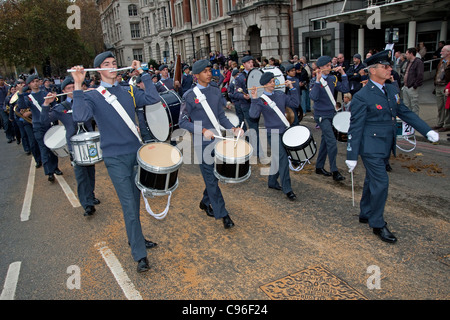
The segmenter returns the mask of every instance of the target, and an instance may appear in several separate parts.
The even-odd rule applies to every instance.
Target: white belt
[[[263,94],[261,96],[276,113],[282,121],[286,127],[290,127],[290,124],[286,118],[286,117],[281,111],[278,107],[275,102],[270,99],[267,95]]]

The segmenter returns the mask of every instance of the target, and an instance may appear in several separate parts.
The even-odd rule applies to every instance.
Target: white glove
[[[355,160],[346,160],[345,162],[348,168],[349,168],[349,172],[352,172],[355,168],[357,164],[357,161]]]
[[[439,135],[436,131],[430,130],[426,135],[429,141],[434,142],[438,142],[439,140]]]

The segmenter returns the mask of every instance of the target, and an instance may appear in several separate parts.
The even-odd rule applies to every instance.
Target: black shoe
[[[200,208],[201,209],[205,211],[208,216],[213,217],[214,217],[214,214],[213,209],[211,205],[207,206],[201,201],[199,206]]]
[[[373,233],[377,235],[382,239],[380,240],[390,243],[395,243],[397,240],[397,238],[390,232],[386,226],[382,227],[384,228],[373,228]]]
[[[275,186],[268,186],[268,188],[278,190],[282,190],[282,187],[279,185]]]
[[[21,139],[17,139],[16,142],[19,146],[21,142]]]
[[[35,166],[35,168],[39,168],[42,167],[42,162],[37,162]]]
[[[342,176],[339,172],[340,171],[335,171],[331,174],[333,175],[333,180],[338,181],[346,180],[344,179],[346,178]]]
[[[9,143],[9,144],[13,142],[13,140],[12,139],[8,139],[7,143]]]
[[[49,174],[48,177],[48,181],[52,182],[56,181],[55,180],[54,174]]]
[[[152,242],[152,241],[145,239],[144,238],[145,242],[145,245],[146,249],[150,249],[157,246],[157,243]],[[130,242],[128,242],[129,247],[130,246]]]
[[[392,170],[392,166],[391,168],[390,164],[386,164],[386,170],[387,172],[391,172]]]
[[[324,169],[322,168],[316,168],[316,174],[320,174],[326,176],[331,176],[332,174]]]
[[[94,205],[99,205],[101,203],[100,200],[94,197],[93,202]]]
[[[92,216],[95,212],[96,210],[94,206],[87,206],[86,210],[85,208],[84,216]]]
[[[223,222],[225,230],[226,229],[228,229],[234,226],[234,223],[229,216],[228,214],[227,216],[223,217]]]
[[[359,222],[362,223],[368,223],[368,218],[359,217]]]
[[[293,191],[291,191],[286,194],[286,195],[289,200],[294,201],[296,198],[296,196]]]
[[[138,261],[137,271],[138,273],[145,272],[149,270],[150,270],[150,266],[149,266],[147,257],[143,258]]]
[[[28,151],[24,153],[26,153],[26,155],[31,155],[31,153],[32,152]]]
[[[63,175],[63,172],[58,169],[60,168],[57,168],[54,170],[54,174],[59,175]]]

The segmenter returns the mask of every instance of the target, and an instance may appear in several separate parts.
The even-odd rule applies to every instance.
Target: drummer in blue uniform
[[[214,129],[214,125],[198,98],[193,88],[188,91],[184,94],[180,112],[180,117],[179,126],[194,134],[194,148],[198,158],[201,161],[200,168],[205,184],[205,189],[203,193],[203,197],[200,203],[200,208],[206,212],[208,216],[223,220],[224,228],[228,229],[234,226],[234,222],[231,219],[225,206],[225,202],[218,184],[218,180],[214,173],[214,161],[211,154],[213,150],[210,145],[214,140],[214,135],[220,134]],[[210,84],[212,79],[211,66],[210,62],[206,59],[195,62],[192,69],[193,74],[196,76],[198,82],[196,86],[205,97],[214,117],[218,123],[226,129],[231,129],[236,136],[240,133],[243,135],[243,130],[239,128],[235,128],[226,116],[224,110],[226,102],[217,86]]]
[[[236,77],[235,82],[235,93],[234,95],[238,102],[241,108],[244,113],[244,117],[246,121],[249,129],[248,134],[256,136],[256,146],[252,146],[256,152],[257,157],[261,156],[260,155],[260,150],[259,127],[259,118],[255,119],[249,115],[249,111],[251,102],[251,98],[247,86],[247,79],[250,72],[253,68],[253,64],[254,58],[250,55],[242,57],[242,63],[244,67],[243,71]],[[255,143],[253,139],[250,136],[250,141],[252,144]]]
[[[72,153],[72,145],[70,138],[76,134],[78,130],[78,123],[73,121],[72,110],[73,98],[74,82],[72,77],[67,76],[61,85],[62,92],[67,94],[66,100],[56,105],[50,110],[50,106],[55,100],[56,93],[49,93],[42,106],[41,119],[40,118],[42,124],[47,125],[55,121],[61,121],[65,128],[67,145],[70,153]],[[80,202],[85,211],[84,216],[92,216],[96,210],[94,206],[100,204],[100,201],[94,196],[95,182],[95,165],[89,165],[81,166],[75,163],[73,163],[77,185],[77,191]],[[93,131],[91,119],[83,123],[84,129],[90,132]]]
[[[296,196],[292,189],[289,170],[289,162],[287,153],[283,146],[281,136],[289,126],[289,123],[285,117],[285,111],[286,107],[293,108],[299,105],[299,96],[296,88],[293,87],[293,83],[289,80],[285,81],[286,86],[289,90],[287,94],[279,90],[275,90],[275,77],[273,73],[269,71],[264,73],[260,79],[260,84],[264,86],[264,91],[262,97],[258,97],[256,88],[249,88],[251,95],[250,117],[255,118],[259,117],[262,112],[267,132],[269,144],[271,143],[274,135],[278,137],[278,150],[272,148],[272,158],[269,178],[268,179],[268,187],[274,189],[283,191],[286,195],[288,199],[292,201],[296,199]],[[272,107],[280,109],[278,113],[270,106],[271,102],[276,104]],[[281,185],[277,182],[279,176],[282,184]],[[283,121],[281,117],[284,117]]]
[[[386,200],[388,195],[389,179],[385,166],[385,160],[389,158],[391,152],[396,152],[396,116],[412,126],[430,141],[436,143],[439,139],[439,135],[405,105],[399,96],[398,91],[393,85],[385,83],[391,76],[391,50],[386,50],[372,56],[364,61],[368,68],[370,81],[354,95],[352,100],[350,125],[348,134],[347,157],[346,163],[351,173],[356,166],[359,155],[366,169],[366,174],[360,206],[359,222],[368,223],[374,233],[386,242],[393,243],[398,240],[389,230],[384,219],[384,211]]]
[[[322,135],[316,165],[316,174],[321,174],[325,176],[332,176],[335,181],[340,181],[345,179],[339,172],[336,164],[337,148],[337,142],[333,130],[332,121],[336,113],[335,101],[332,101],[327,92],[328,87],[333,99],[334,91],[337,90],[344,93],[349,91],[349,87],[348,78],[342,67],[335,68],[341,75],[342,81],[339,81],[335,75],[330,75],[331,69],[331,57],[327,56],[320,56],[316,63],[318,67],[316,77],[312,79],[311,83],[310,96],[311,100],[314,101],[314,119],[321,129]],[[331,173],[325,170],[324,167],[327,156],[328,156]],[[323,79],[325,84],[321,83],[321,78]]]
[[[32,113],[32,122],[34,135],[39,147],[43,167],[45,175],[48,175],[48,180],[52,182],[55,180],[54,174],[59,175],[63,174],[58,167],[58,157],[44,145],[44,135],[50,127],[50,125],[41,123],[40,116],[44,99],[47,94],[46,92],[39,89],[39,79],[37,75],[32,75],[26,79],[26,85],[33,91],[29,94],[23,93],[23,86],[18,86],[19,90],[19,97],[18,104],[20,110],[30,108]]]
[[[110,103],[119,102],[125,114],[133,120],[135,117],[136,107],[157,103],[161,100],[149,74],[143,73],[140,62],[135,60],[131,66],[141,74],[146,90],[142,91],[123,86],[116,85],[115,80],[117,72],[107,70],[99,72],[101,79],[101,85],[95,90],[85,92],[81,91],[85,73],[84,68],[80,66],[72,67],[75,86],[73,94],[73,120],[77,122],[84,122],[94,117],[101,135],[101,146],[104,162],[121,204],[122,208],[128,240],[131,247],[131,252],[134,260],[138,262],[137,271],[142,272],[150,270],[146,249],[155,246],[153,242],[145,240],[140,221],[140,192],[135,182],[137,163],[137,152],[141,146],[140,138],[133,128],[128,126],[125,121]],[[110,51],[99,54],[94,60],[94,68],[117,68],[117,61]]]
[[[156,86],[158,92],[165,92],[171,90],[177,90],[180,86],[179,82],[175,81],[171,78],[170,77],[168,67],[168,66],[164,64],[159,67],[160,74],[160,78]]]

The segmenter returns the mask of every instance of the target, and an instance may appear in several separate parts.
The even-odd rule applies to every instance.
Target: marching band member
[[[194,134],[194,148],[198,157],[201,161],[200,168],[205,184],[205,189],[203,193],[203,197],[200,203],[200,208],[206,212],[208,216],[223,220],[224,228],[228,229],[234,226],[234,223],[229,216],[229,214],[225,207],[225,202],[218,184],[218,180],[214,174],[214,163],[211,163],[211,154],[204,154],[205,149],[212,153],[212,149],[208,148],[214,138],[214,125],[207,113],[200,100],[201,98],[205,98],[217,122],[226,129],[232,129],[235,135],[243,134],[243,130],[239,128],[235,128],[225,115],[224,110],[226,102],[217,86],[210,84],[212,79],[211,64],[207,59],[195,62],[192,69],[193,74],[196,76],[198,82],[195,88],[189,90],[184,94],[180,112],[180,117],[179,126]]]
[[[333,118],[336,113],[336,107],[333,95],[335,89],[344,93],[349,91],[349,85],[347,76],[341,66],[335,69],[341,74],[342,82],[339,82],[336,76],[330,75],[331,67],[331,58],[328,56],[320,56],[316,63],[318,68],[315,81],[311,81],[310,97],[314,102],[314,119],[322,131],[322,135],[316,165],[316,174],[321,174],[325,176],[332,176],[335,181],[340,181],[345,179],[340,173],[336,165],[337,147],[337,142],[333,131],[332,122]],[[327,155],[332,173],[325,170],[324,167]]]
[[[50,127],[50,125],[41,123],[40,117],[43,103],[47,94],[46,92],[39,89],[39,79],[37,75],[32,75],[26,79],[26,85],[33,91],[29,94],[24,94],[23,92],[24,84],[18,84],[19,94],[19,98],[18,102],[19,106],[19,110],[27,109],[31,109],[32,115],[32,122],[34,135],[39,147],[41,157],[45,175],[48,175],[48,180],[53,183],[55,180],[54,174],[59,175],[63,174],[58,167],[58,157],[49,149],[44,145],[44,135]]]
[[[156,87],[159,93],[160,92],[165,92],[171,90],[177,90],[181,86],[180,85],[179,81],[175,81],[171,78],[170,77],[167,65],[164,64],[159,67],[160,75],[160,79],[157,83]]]
[[[299,102],[295,107],[291,107],[291,108],[294,112],[294,121],[291,126],[297,125],[299,124],[298,113],[299,107],[302,107],[300,106],[301,96],[301,91],[299,83],[299,79],[296,77],[296,73],[297,73],[294,65],[292,64],[288,64],[290,65],[285,66],[286,75],[286,79],[292,82],[292,84],[295,89],[295,90],[299,97]]]
[[[148,74],[144,74],[139,61],[134,60],[131,66],[141,74],[146,90],[141,91],[134,88],[115,85],[116,72],[110,72],[110,70],[100,71],[101,85],[95,90],[83,93],[81,89],[85,74],[84,68],[80,66],[72,67],[75,85],[73,95],[73,120],[77,122],[84,122],[94,117],[99,129],[101,137],[101,147],[106,168],[114,186],[122,207],[127,235],[131,248],[133,259],[138,262],[137,271],[141,272],[148,271],[150,267],[148,262],[146,249],[156,245],[152,242],[145,240],[140,221],[140,192],[135,183],[137,160],[137,152],[141,145],[136,127],[128,126],[125,120],[135,118],[136,107],[156,103],[160,101],[159,95]],[[94,59],[94,68],[117,68],[117,62],[112,52],[103,52]],[[114,110],[117,105],[117,111],[123,111],[122,116]]]
[[[434,131],[410,109],[405,106],[398,93],[398,89],[393,85],[384,83],[391,77],[390,50],[385,50],[365,60],[369,73],[369,82],[353,96],[351,108],[351,117],[348,135],[347,158],[346,163],[351,173],[356,166],[359,155],[366,169],[366,174],[360,206],[359,222],[368,223],[374,233],[386,242],[393,243],[398,240],[388,229],[383,216],[386,200],[388,195],[389,179],[386,169],[385,164],[391,153],[396,151],[396,115],[412,126],[432,142],[436,142],[440,139],[438,133]]]
[[[72,152],[72,145],[70,138],[76,134],[78,127],[77,122],[73,122],[72,110],[73,98],[74,82],[72,77],[67,76],[61,85],[62,92],[68,94],[66,100],[59,104],[56,104],[50,112],[50,106],[55,100],[56,93],[49,93],[42,106],[41,119],[41,124],[48,125],[52,122],[59,120],[64,126],[66,130],[66,139],[69,152]],[[94,196],[95,182],[95,165],[91,165],[81,166],[74,163],[74,170],[77,183],[77,191],[80,202],[85,211],[84,216],[92,216],[96,210],[94,205],[100,204],[100,201]],[[91,119],[83,123],[84,127],[87,131],[93,131]]]
[[[268,179],[268,187],[274,189],[283,191],[289,200],[294,201],[297,197],[292,190],[289,172],[289,165],[287,153],[283,146],[281,136],[289,125],[284,115],[286,106],[292,108],[299,106],[299,96],[297,90],[293,87],[293,83],[289,80],[285,81],[286,86],[289,90],[288,94],[275,89],[274,73],[270,72],[265,72],[260,79],[260,84],[264,86],[264,92],[262,97],[258,98],[256,88],[249,88],[251,91],[251,105],[249,113],[250,117],[254,118],[258,118],[262,112],[267,130],[269,144],[271,143],[272,135],[278,135],[278,150],[272,150],[272,158],[269,178]],[[278,176],[281,180],[281,187],[278,181]],[[275,108],[278,108],[281,113],[277,113]],[[284,122],[282,119],[280,116],[284,116]],[[271,106],[272,102],[276,104]]]

